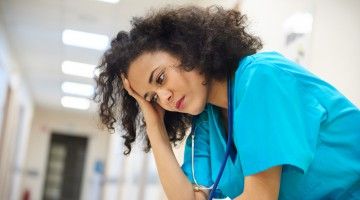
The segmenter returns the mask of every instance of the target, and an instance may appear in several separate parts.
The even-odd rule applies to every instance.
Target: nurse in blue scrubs
[[[217,197],[229,197],[234,198],[243,192],[244,177],[253,175],[269,169],[275,166],[282,166],[279,199],[360,199],[360,110],[333,87],[290,60],[275,52],[264,52],[248,56],[241,60],[232,80],[231,89],[234,93],[234,109],[233,139],[235,156],[228,160],[218,187]],[[191,137],[187,139],[185,150],[184,163],[182,168],[191,181],[205,187],[210,187],[213,183],[220,168],[221,161],[225,153],[226,139],[226,132],[221,122],[221,112],[217,106],[207,104],[206,109],[195,119],[194,142],[194,168],[192,169],[192,153]]]
[[[143,18],[133,18],[131,32],[122,31],[111,41],[111,46],[105,53],[99,66],[100,74],[96,81],[98,86],[96,96],[99,103],[100,118],[109,130],[114,130],[120,120],[127,156],[137,138],[144,137],[146,153],[151,149],[154,156],[160,180],[168,199],[208,199],[211,189],[216,198],[247,199],[286,199],[290,200],[319,199],[360,199],[360,110],[337,90],[328,83],[277,52],[257,52],[263,46],[258,38],[246,32],[246,18],[235,10],[225,10],[220,7],[201,8],[189,6],[180,8],[167,8],[150,14]],[[175,157],[171,145],[183,140],[190,133],[185,142],[184,163],[180,166]],[[225,161],[225,167],[217,187],[213,188],[223,162],[228,139],[230,140],[229,156]]]

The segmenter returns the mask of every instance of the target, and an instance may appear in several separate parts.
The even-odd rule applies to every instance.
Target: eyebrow
[[[148,81],[150,84],[154,81],[153,80],[154,72],[160,67],[156,67],[151,73]],[[144,99],[146,100],[147,95],[148,97],[148,92],[144,95]]]

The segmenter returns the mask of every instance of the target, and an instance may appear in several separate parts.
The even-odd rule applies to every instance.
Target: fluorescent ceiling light
[[[99,0],[97,1],[102,1],[103,2],[115,4],[119,2],[119,0]]]
[[[84,96],[89,96],[89,97],[93,95],[94,93],[94,88],[92,85],[79,83],[69,82],[64,82],[61,87],[63,92],[71,94],[79,95]]]
[[[89,78],[93,78],[95,74],[97,77],[99,74],[99,72],[95,65],[87,64],[78,62],[68,61],[64,61],[62,64],[62,72],[65,74],[80,76]]]
[[[105,35],[91,33],[67,29],[63,31],[62,36],[62,40],[64,44],[69,45],[87,48],[99,50],[105,50],[107,47],[109,43],[109,37]]]
[[[84,110],[88,109],[90,105],[90,101],[88,99],[76,97],[67,96],[63,96],[65,97],[62,97],[61,102],[62,106],[64,107],[77,109]]]

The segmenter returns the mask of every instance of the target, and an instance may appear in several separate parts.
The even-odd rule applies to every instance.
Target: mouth
[[[180,110],[183,109],[184,105],[184,100],[185,96],[184,96],[179,100],[177,101],[176,105],[176,109]]]

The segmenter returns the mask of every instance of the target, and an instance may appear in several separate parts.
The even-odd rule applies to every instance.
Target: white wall
[[[255,34],[261,37],[264,43],[264,51],[278,51],[291,58],[293,50],[286,47],[283,26],[286,19],[296,12],[307,12],[313,14],[313,24],[312,32],[306,36],[303,42],[305,53],[305,59],[301,64],[320,77],[334,86],[354,103],[359,107],[360,103],[360,27],[360,0],[306,0],[300,1],[290,0],[274,0],[270,1],[262,0],[244,0],[242,6],[243,13],[247,14],[249,19],[249,29]]]
[[[355,104],[360,108],[360,23],[360,0],[317,0],[315,4],[314,23],[314,27],[311,51],[311,62],[310,69],[332,84],[346,96]]]
[[[29,141],[26,159],[26,172],[23,179],[22,190],[27,189],[31,191],[31,199],[41,199],[43,194],[44,184],[50,139],[51,133],[55,131],[72,135],[87,137],[88,141],[87,151],[85,160],[83,180],[82,186],[81,199],[86,200],[93,194],[93,185],[96,175],[94,172],[94,166],[96,159],[105,162],[107,156],[109,137],[109,133],[99,131],[94,113],[62,111],[36,107],[34,114],[34,119],[32,124],[31,133],[29,137]]]
[[[2,22],[0,18],[0,85],[0,121],[1,119],[0,126],[1,130],[0,135],[1,143],[0,150],[0,176],[1,177],[0,183],[2,186],[0,189],[0,199],[18,199],[20,192],[21,173],[23,168],[25,151],[33,110],[33,101],[28,88],[24,80],[19,67],[14,59],[8,43],[7,36]],[[11,92],[9,98],[9,103],[5,109],[5,104],[7,89],[8,87]]]

